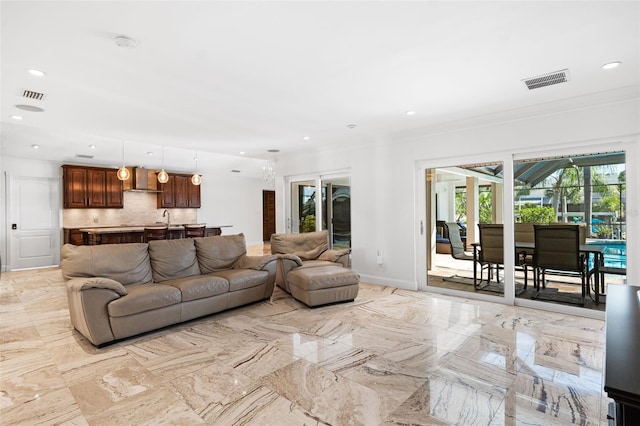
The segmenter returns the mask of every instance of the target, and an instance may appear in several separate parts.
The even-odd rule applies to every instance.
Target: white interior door
[[[46,178],[15,176],[7,175],[9,197],[8,224],[10,270],[45,267],[59,264],[60,254],[60,234],[59,213],[60,209],[59,182],[57,178]]]

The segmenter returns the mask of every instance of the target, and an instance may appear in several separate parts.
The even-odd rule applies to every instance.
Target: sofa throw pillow
[[[114,280],[124,285],[140,283],[147,283],[152,281],[151,265],[148,250],[148,243],[134,243],[132,244],[110,244],[90,246],[77,246],[69,244],[64,245],[61,252],[62,257],[61,266],[62,273],[65,280],[82,277],[102,277]]]
[[[244,234],[241,233],[236,235],[226,235],[198,238],[194,239],[197,251],[197,257],[201,272],[205,274],[223,270],[232,269],[236,261],[242,256],[246,254],[246,246]]]
[[[172,240],[157,240],[149,242],[149,252],[153,274],[153,281],[160,282],[172,279],[186,277],[200,274],[199,266],[196,257],[196,249],[192,238]]]

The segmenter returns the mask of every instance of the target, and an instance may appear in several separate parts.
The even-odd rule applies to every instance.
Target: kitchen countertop
[[[129,232],[143,232],[145,228],[160,228],[165,227],[161,224],[149,224],[145,225],[129,225],[113,226],[91,227],[74,228],[81,232],[85,232],[91,234],[120,233]],[[221,228],[232,227],[232,225],[217,225],[217,226],[201,224],[192,224],[195,225],[204,225],[208,228]],[[182,230],[186,224],[180,224],[178,225],[171,225],[168,230]]]

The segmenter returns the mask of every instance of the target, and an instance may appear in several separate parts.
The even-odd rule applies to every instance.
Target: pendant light
[[[169,174],[165,171],[164,166],[164,146],[162,146],[162,169],[158,174],[157,178],[158,182],[164,184],[168,182],[169,178]]]
[[[195,163],[195,171],[191,178],[191,181],[193,185],[200,185],[202,181],[202,176],[198,174],[198,165],[197,160],[198,162],[198,155],[196,150]]]
[[[129,169],[126,168],[124,160],[124,140],[122,140],[122,166],[118,169],[117,174],[118,179],[124,181],[129,179],[130,177],[130,173]]]

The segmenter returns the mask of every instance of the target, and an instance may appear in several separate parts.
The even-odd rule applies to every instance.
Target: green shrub
[[[540,206],[528,203],[520,207],[519,214],[520,212],[520,222],[525,223],[548,223],[556,221],[556,213],[551,206]]]
[[[316,230],[316,220],[315,215],[308,215],[303,218],[302,227],[302,231],[300,231],[304,233],[307,232],[312,232]]]

